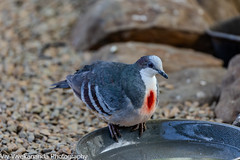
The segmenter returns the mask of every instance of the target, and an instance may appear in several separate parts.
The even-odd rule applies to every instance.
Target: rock
[[[186,101],[197,101],[202,104],[207,103],[211,104],[212,102],[217,100],[217,99],[220,95],[220,87],[222,78],[226,72],[227,71],[223,68],[217,67],[214,67],[210,68],[190,68],[177,72],[170,74],[169,73],[169,78],[166,82],[174,86],[174,88],[170,90],[165,88],[160,87],[160,91],[161,91],[159,98],[159,102],[160,106],[162,106],[168,103],[183,103]],[[205,80],[205,85],[201,85],[201,81]],[[160,81],[164,80],[162,78],[158,80]]]
[[[43,109],[42,106],[39,106],[35,107],[32,111],[32,113],[40,114],[41,113]]]
[[[7,130],[11,132],[17,132],[17,126],[15,125],[11,125],[7,127]]]
[[[16,120],[20,120],[22,117],[22,115],[16,111],[12,114],[12,118]]]
[[[23,139],[24,141],[25,142],[21,145],[25,148],[28,148],[29,146],[29,142],[27,140]]]
[[[33,142],[35,138],[34,134],[31,132],[29,133],[28,134],[28,140],[29,142]]]
[[[7,154],[8,154],[12,151],[8,151],[10,150],[6,147],[1,147],[1,152]]]
[[[35,138],[39,139],[43,138],[43,135],[36,133],[34,135]]]
[[[71,40],[74,47],[78,50],[95,49],[103,45],[113,42],[134,41],[160,43],[169,44],[177,46],[192,47],[199,41],[205,30],[207,28],[212,24],[212,20],[198,4],[193,0],[176,1],[156,0],[137,0],[139,1],[131,0],[116,0],[118,1],[101,0],[93,4],[84,15],[80,16],[76,25],[73,30]],[[204,44],[206,41],[202,41]]]
[[[240,127],[240,115],[239,113],[237,117],[232,124],[233,125]]]
[[[16,151],[18,148],[18,146],[14,143],[9,143],[7,146],[9,151]]]
[[[41,129],[43,130],[40,130],[40,133],[47,136],[50,136],[52,134],[48,131],[50,130],[45,129]]]
[[[51,139],[47,139],[47,142],[54,144],[57,144],[58,142],[58,140]]]
[[[27,149],[34,149],[34,150],[39,148],[40,145],[34,142],[30,144],[32,145]]]
[[[199,4],[208,14],[215,22],[215,23],[226,20],[239,15],[239,10],[238,12],[237,7],[234,1],[216,0],[197,0],[197,1]]]
[[[19,148],[15,153],[15,154],[19,154],[20,155],[24,153],[25,151],[26,153],[26,149],[23,147]]]
[[[222,61],[210,55],[199,52],[189,49],[178,48],[166,45],[154,44],[134,42],[129,42],[125,43],[116,43],[109,45],[107,45],[101,48],[97,51],[95,53],[92,59],[92,61],[100,60],[109,61],[114,61],[128,63],[133,63],[140,58],[139,57],[146,55],[151,55],[153,54],[158,56],[162,59],[163,63],[164,69],[167,73],[173,72],[180,71],[187,68],[200,67],[217,67],[222,66]],[[113,45],[114,46],[118,49],[116,53],[111,53],[111,49]]]
[[[50,116],[51,119],[58,118],[59,116],[59,112],[60,114],[59,109],[55,109],[51,114],[51,118]]]
[[[219,102],[216,107],[215,111],[217,118],[219,118],[223,120],[225,122],[231,123],[235,120],[237,116],[240,112],[240,62],[240,54],[232,58],[229,64],[228,70],[227,73],[224,78],[222,83],[221,94]]]
[[[33,120],[29,121],[24,121],[20,122],[23,123],[19,126],[23,128],[22,129],[30,131],[35,130],[33,129],[37,126]]]
[[[32,149],[28,149],[28,151],[27,149],[28,155],[36,155],[38,152],[37,151]]]
[[[238,10],[240,13],[240,0],[233,0],[233,2],[235,5],[235,6]]]
[[[70,148],[66,146],[62,146],[62,148],[61,146],[59,152],[65,154],[70,155],[71,153],[71,152]]]
[[[77,123],[73,123],[68,125],[69,130],[76,132],[78,131],[78,124]]]
[[[18,134],[20,138],[26,138],[27,136],[26,132],[24,131],[20,131],[22,132],[18,132],[20,133]]]
[[[169,117],[174,117],[181,111],[176,107],[172,109],[171,109],[169,113]]]
[[[41,151],[44,155],[45,154],[52,151],[52,149],[50,148],[45,148]]]
[[[0,142],[4,145],[8,144],[8,140],[3,140]]]
[[[16,137],[16,142],[20,144],[22,144],[24,141],[20,138]]]

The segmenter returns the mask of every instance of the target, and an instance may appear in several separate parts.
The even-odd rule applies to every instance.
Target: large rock
[[[222,66],[222,61],[207,54],[189,49],[178,48],[166,45],[155,44],[147,43],[128,42],[126,43],[116,43],[104,46],[94,53],[92,60],[93,61],[97,60],[112,61],[128,63],[133,63],[137,60],[142,56],[146,55],[150,55],[154,54],[162,58],[164,69],[167,73],[173,72],[180,71],[187,68],[200,67],[218,67]]]
[[[199,4],[208,14],[214,21],[215,23],[226,20],[239,15],[239,10],[238,12],[237,5],[235,3],[237,3],[237,1],[235,0],[233,1],[234,0],[197,0],[197,1]]]
[[[228,122],[230,123],[234,121],[240,111],[240,55],[237,55],[230,61],[227,73],[222,83],[222,87],[221,96],[218,104],[215,110],[216,115],[217,117],[222,119],[224,122]]]
[[[95,2],[92,6],[88,8],[86,13],[80,17],[73,31],[71,41],[77,50],[95,49],[101,46],[112,42],[135,41],[161,43],[175,45],[175,46],[192,47],[198,46],[198,44],[203,44],[207,41],[202,37],[204,31],[212,24],[212,20],[198,4],[195,0],[113,0],[100,0]]]
[[[240,0],[233,0],[234,3],[239,12],[240,12]]]
[[[208,103],[210,104],[218,99],[220,95],[220,88],[222,79],[226,71],[224,68],[218,67],[212,67],[210,68],[190,68],[177,72],[170,74],[169,75],[169,79],[166,81],[167,85],[161,89],[162,91],[159,98],[160,98],[160,105],[163,105],[169,103],[182,103],[186,101],[197,101],[202,104],[204,103]],[[161,85],[162,78],[159,80]]]

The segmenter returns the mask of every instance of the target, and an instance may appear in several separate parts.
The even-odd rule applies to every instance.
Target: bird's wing
[[[77,97],[81,99],[87,106],[87,107],[96,112],[102,115],[106,116],[110,116],[114,112],[124,107],[128,103],[123,93],[120,82],[120,75],[118,74],[124,66],[122,64],[110,63],[99,62],[94,64],[94,66],[88,66],[88,69],[84,68],[73,75],[67,76],[67,81],[70,86],[73,90]]]
[[[144,100],[145,92],[145,86],[143,81],[139,72],[136,68],[132,67],[128,67],[130,68],[126,68],[122,75],[123,79],[122,80],[122,85],[126,95],[130,100],[134,108],[141,108]]]

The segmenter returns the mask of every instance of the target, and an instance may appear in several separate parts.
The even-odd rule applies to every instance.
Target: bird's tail
[[[70,87],[67,82],[67,80],[63,80],[63,81],[58,82],[51,85],[52,86],[54,87],[50,88],[51,89],[61,88],[65,89],[69,89]]]

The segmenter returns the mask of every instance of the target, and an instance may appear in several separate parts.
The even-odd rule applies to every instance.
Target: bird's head
[[[155,74],[159,74],[161,75],[165,78],[168,79],[168,75],[164,72],[162,65],[162,61],[161,60],[158,56],[152,55],[148,56],[144,56],[139,59],[135,64],[136,64],[140,67],[140,71],[146,75],[147,76],[151,77],[157,75]]]

